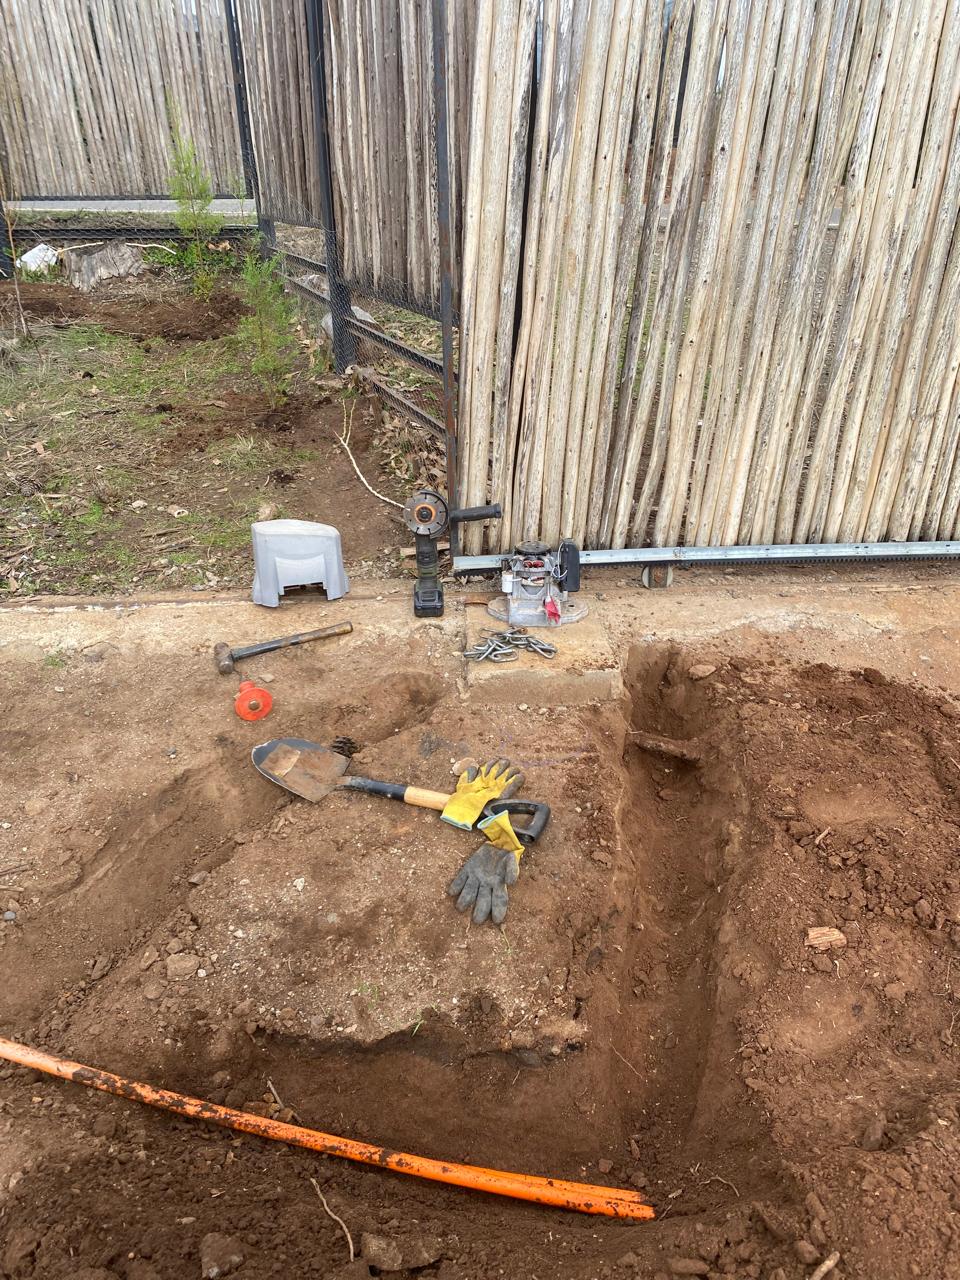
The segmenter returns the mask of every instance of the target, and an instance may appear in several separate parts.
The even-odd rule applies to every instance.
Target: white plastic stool
[[[329,525],[294,519],[253,522],[252,536],[255,573],[252,595],[254,603],[276,608],[286,588],[295,586],[322,585],[329,600],[337,599],[349,592],[349,581],[344,571],[340,535],[337,529]]]

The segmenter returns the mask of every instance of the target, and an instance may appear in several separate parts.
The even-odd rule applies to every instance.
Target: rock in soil
[[[210,1233],[203,1237],[200,1248],[201,1274],[204,1280],[218,1280],[236,1270],[244,1261],[243,1247],[240,1241],[233,1237],[215,1233]]]
[[[430,1266],[439,1260],[442,1255],[443,1250],[440,1240],[434,1236],[424,1235],[404,1242],[401,1253],[403,1267],[409,1269],[418,1269]]]
[[[387,1237],[370,1233],[362,1233],[360,1243],[360,1249],[362,1257],[370,1266],[382,1271],[398,1271],[404,1267],[401,1249],[397,1242]]]
[[[188,979],[195,974],[200,965],[200,956],[190,952],[178,952],[167,957],[166,964],[166,973],[168,978],[173,981]]]
[[[861,1137],[860,1145],[863,1150],[870,1151],[878,1151],[882,1146],[885,1135],[886,1119],[884,1115],[880,1115],[871,1119],[866,1126]]]
[[[709,1274],[710,1268],[708,1263],[701,1259],[695,1258],[671,1258],[668,1263],[670,1273],[676,1276],[705,1276]]]
[[[92,1132],[95,1136],[104,1138],[109,1140],[115,1136],[117,1128],[116,1118],[110,1114],[105,1114],[98,1117],[95,1121],[92,1127]]]
[[[31,1228],[20,1228],[14,1232],[8,1241],[2,1255],[2,1266],[5,1274],[13,1275],[19,1267],[29,1259],[35,1252],[40,1242],[40,1236]]]

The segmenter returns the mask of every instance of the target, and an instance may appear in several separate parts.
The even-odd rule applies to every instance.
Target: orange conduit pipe
[[[631,1220],[652,1220],[655,1212],[636,1192],[426,1158],[340,1137],[259,1116],[142,1083],[47,1053],[0,1037],[0,1058],[56,1077],[185,1116],[210,1122],[233,1130],[429,1180],[569,1210]]]

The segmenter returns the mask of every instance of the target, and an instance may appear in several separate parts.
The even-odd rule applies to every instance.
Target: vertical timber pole
[[[306,0],[306,10],[315,128],[317,140],[320,181],[321,214],[325,239],[326,270],[329,290],[335,368],[341,373],[357,361],[356,338],[348,327],[352,312],[349,290],[342,276],[336,230],[327,103],[324,45],[324,23],[323,0]]]
[[[450,510],[459,507],[457,472],[456,388],[453,361],[453,285],[447,89],[446,45],[447,0],[432,0],[433,62],[433,80],[438,197],[438,215],[443,381],[442,392],[443,414],[446,442],[447,497]],[[459,528],[454,521],[449,527],[450,558],[459,554]]]

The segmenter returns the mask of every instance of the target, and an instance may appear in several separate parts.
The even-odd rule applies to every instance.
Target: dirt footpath
[[[235,597],[106,604],[47,602],[0,610],[5,782],[0,822],[0,1034],[204,1098],[419,1154],[641,1190],[658,1212],[655,1223],[630,1225],[477,1196],[207,1128],[12,1068],[0,1070],[0,1276],[85,1280],[393,1274],[457,1280],[695,1276],[806,1280],[838,1251],[831,1276],[884,1280],[960,1273],[960,580],[947,569],[680,575],[670,591],[641,592],[617,572],[591,575],[584,595],[618,658],[620,697],[582,705],[555,705],[547,669],[514,706],[478,702],[461,658],[468,614],[453,588],[443,620],[415,623],[407,583],[360,582],[337,604],[308,599],[268,612]],[[551,827],[524,858],[504,929],[476,926],[455,911],[444,887],[477,841],[419,810],[343,792],[312,806],[273,787],[249,765],[249,747],[278,734],[356,741],[352,772],[449,791],[457,758],[508,755],[527,772],[525,793],[552,805]],[[263,724],[243,724],[231,710],[237,680],[214,673],[212,645],[351,618],[353,636],[253,660],[244,672],[269,684],[276,708]],[[324,1212],[312,1178],[349,1231],[364,1260],[351,1266],[344,1230]],[[638,746],[645,734],[680,742],[688,759]],[[809,930],[829,930],[826,950],[807,945]]]

